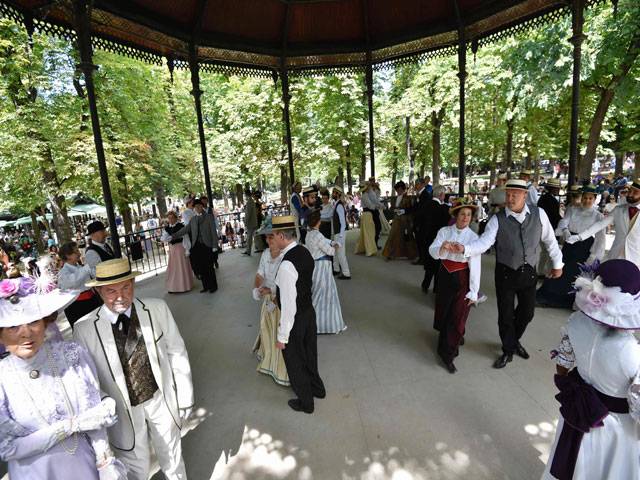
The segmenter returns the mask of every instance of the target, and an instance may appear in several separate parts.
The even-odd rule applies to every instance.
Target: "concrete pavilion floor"
[[[292,412],[286,403],[293,393],[255,370],[256,360],[251,352],[259,324],[259,303],[252,300],[250,291],[260,255],[247,258],[234,249],[220,256],[219,291],[214,294],[199,294],[199,282],[190,293],[169,296],[164,289],[164,274],[137,282],[138,295],[165,298],[171,307],[190,354],[197,406],[191,428],[183,438],[184,455],[190,480],[227,479],[371,480],[540,479],[554,434],[558,410],[552,376],[555,368],[547,353],[558,343],[559,331],[570,312],[551,309],[539,309],[522,342],[533,356],[527,361],[517,358],[502,371],[490,367],[500,350],[493,278],[494,256],[484,255],[482,288],[490,300],[472,310],[467,326],[466,342],[456,363],[459,373],[450,376],[435,358],[436,332],[432,329],[434,296],[423,294],[419,287],[424,270],[404,260],[386,262],[380,257],[368,258],[351,254],[358,231],[349,232],[348,256],[354,279],[338,283],[347,331],[339,335],[318,337],[319,367],[327,389],[327,398],[317,401],[314,415]],[[6,472],[0,464],[0,476]]]
[[[484,256],[482,289],[490,299],[470,312],[465,345],[457,362],[458,374],[448,374],[435,357],[436,334],[432,328],[434,297],[420,292],[421,268],[400,260],[392,262],[348,254],[354,280],[338,282],[347,331],[339,335],[318,337],[319,367],[327,389],[327,399],[317,401],[314,415],[295,413],[285,404],[292,392],[255,371],[256,361],[251,351],[258,327],[259,304],[251,299],[250,290],[259,255],[247,259],[236,249],[220,256],[219,291],[212,295],[197,292],[171,296],[164,292],[164,275],[139,283],[139,295],[166,297],[176,318],[190,354],[196,398],[197,418],[183,440],[184,455],[190,479],[380,479],[539,479],[553,439],[558,412],[553,382],[554,366],[547,355],[559,339],[559,331],[569,312],[540,308],[522,341],[533,357],[527,361],[517,358],[502,371],[490,367],[499,351],[492,256]],[[348,249],[351,253],[358,232],[350,232]]]

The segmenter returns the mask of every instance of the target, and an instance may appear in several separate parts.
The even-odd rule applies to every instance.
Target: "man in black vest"
[[[496,243],[496,258],[495,277],[498,312],[498,323],[503,353],[494,363],[494,368],[502,368],[511,361],[514,353],[525,359],[529,359],[529,354],[521,344],[520,340],[528,324],[534,315],[537,280],[536,268],[539,258],[541,241],[549,254],[553,267],[548,276],[553,279],[562,276],[562,255],[555,237],[554,231],[544,210],[526,203],[528,192],[528,183],[523,180],[509,180],[506,184],[506,207],[490,219],[482,236],[468,245],[450,243],[444,247],[455,253],[463,253],[467,257],[483,253]]]
[[[273,216],[271,230],[265,232],[282,252],[283,257],[276,276],[277,293],[276,298],[281,311],[280,323],[278,328],[276,347],[282,351],[291,385],[298,398],[289,400],[288,404],[293,410],[314,413],[314,398],[324,398],[326,394],[324,384],[318,373],[317,354],[317,338],[316,315],[313,307],[311,292],[314,261],[308,250],[296,243],[296,218],[292,216]]]
[[[106,241],[108,234],[106,227],[101,221],[94,221],[87,226],[87,233],[91,240],[91,245],[86,248],[85,255],[85,262],[90,268],[92,278],[95,278],[95,270],[97,265],[104,261],[110,260],[115,258],[115,254],[110,244]]]

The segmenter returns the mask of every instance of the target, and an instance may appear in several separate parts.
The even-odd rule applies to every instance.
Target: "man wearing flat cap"
[[[128,467],[128,480],[149,480],[151,444],[163,472],[168,480],[183,480],[187,478],[182,456],[180,431],[190,414],[194,401],[189,359],[182,337],[165,300],[149,298],[136,298],[134,278],[140,273],[131,270],[128,259],[122,258],[99,263],[96,268],[96,279],[86,284],[90,287],[95,287],[105,304],[75,324],[74,339],[89,351],[94,359],[101,389],[116,402],[117,423],[108,429],[109,441],[116,456]]]
[[[96,220],[88,225],[87,229],[87,233],[91,240],[91,245],[88,246],[85,253],[85,262],[89,267],[92,278],[95,278],[95,270],[97,265],[101,262],[115,258],[114,252],[111,246],[107,241],[108,234],[106,226],[100,221]]]
[[[526,181],[511,179],[506,184],[506,207],[491,218],[479,239],[465,245],[450,243],[442,247],[456,253],[463,253],[466,258],[483,253],[496,244],[496,254],[495,278],[498,309],[498,323],[503,353],[494,363],[494,368],[502,368],[511,361],[514,353],[527,360],[530,356],[520,342],[528,324],[533,318],[535,309],[537,278],[536,268],[539,262],[541,242],[549,254],[553,266],[548,277],[555,278],[561,277],[563,264],[562,255],[549,220],[544,210],[527,204],[528,186]]]

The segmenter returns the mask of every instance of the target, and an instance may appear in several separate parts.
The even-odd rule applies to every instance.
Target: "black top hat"
[[[90,235],[94,233],[99,231],[106,230],[106,226],[100,221],[95,221],[88,225],[87,229],[88,235]]]

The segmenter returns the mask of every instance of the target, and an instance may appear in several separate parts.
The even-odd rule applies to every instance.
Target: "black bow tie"
[[[126,314],[119,314],[118,317],[116,324],[116,328],[124,333],[125,336],[129,335],[128,334],[130,319]]]

